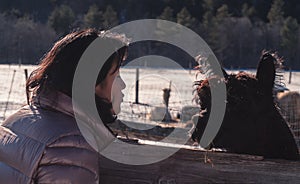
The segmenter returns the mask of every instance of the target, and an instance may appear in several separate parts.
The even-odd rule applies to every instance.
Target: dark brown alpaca
[[[224,70],[224,78],[216,77],[210,80],[225,80],[227,95],[225,115],[220,129],[217,135],[211,143],[211,147],[218,148],[223,148],[230,152],[258,155],[261,155],[267,158],[299,159],[298,149],[292,134],[289,128],[274,103],[272,92],[276,73],[275,68],[275,64],[278,59],[268,52],[263,52],[257,70],[256,76],[243,72],[228,75]],[[210,88],[215,86],[209,86],[208,78],[207,79],[196,82],[197,88],[198,103],[200,104],[202,111],[195,129],[192,135],[192,140],[199,142],[205,129],[210,114],[211,104],[211,95]]]

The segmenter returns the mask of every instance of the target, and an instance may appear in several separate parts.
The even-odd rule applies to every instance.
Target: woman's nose
[[[120,81],[121,89],[125,89],[126,87],[126,85],[123,79],[120,77]]]

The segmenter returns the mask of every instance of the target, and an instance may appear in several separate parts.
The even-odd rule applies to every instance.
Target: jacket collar
[[[74,117],[74,112],[72,104],[72,99],[68,96],[61,92],[57,91],[48,91],[41,94],[33,99],[33,104],[39,106],[43,107],[41,108],[52,109],[61,112],[70,116]]]
[[[68,96],[61,92],[57,91],[48,91],[41,94],[33,99],[33,103],[43,108],[56,110],[72,117],[75,119],[79,129],[82,134],[86,140],[95,150],[99,152],[106,148],[110,144],[115,140],[115,137],[111,131],[107,127],[102,120],[98,118],[93,115],[90,115],[88,111],[81,110],[77,105],[73,106],[71,97]]]

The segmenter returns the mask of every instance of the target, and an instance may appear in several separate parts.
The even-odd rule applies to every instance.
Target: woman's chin
[[[114,109],[115,114],[119,114],[121,112],[121,108],[119,107],[113,107],[113,111]]]
[[[123,100],[124,99],[120,100],[113,100],[112,103],[113,109],[115,113],[115,114],[119,114],[121,111],[121,104]]]

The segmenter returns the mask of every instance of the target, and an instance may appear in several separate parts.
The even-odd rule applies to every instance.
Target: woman
[[[20,183],[24,184],[39,183],[99,183],[99,154],[87,141],[79,129],[74,116],[75,112],[72,105],[72,86],[74,74],[79,61],[83,53],[94,40],[99,39],[111,40],[119,42],[124,46],[114,52],[107,60],[101,69],[96,81],[95,90],[95,95],[98,112],[104,124],[115,121],[115,114],[120,111],[120,105],[123,95],[121,90],[125,88],[125,84],[119,75],[119,68],[126,55],[128,43],[122,35],[114,34],[107,32],[101,32],[91,29],[81,30],[69,34],[57,42],[53,47],[44,57],[36,70],[33,71],[26,83],[26,90],[30,97],[30,105],[24,107],[8,118],[5,121],[0,127],[0,181],[7,183]],[[82,115],[88,119],[94,119],[86,115]],[[83,111],[76,114],[83,114],[86,112]]]

